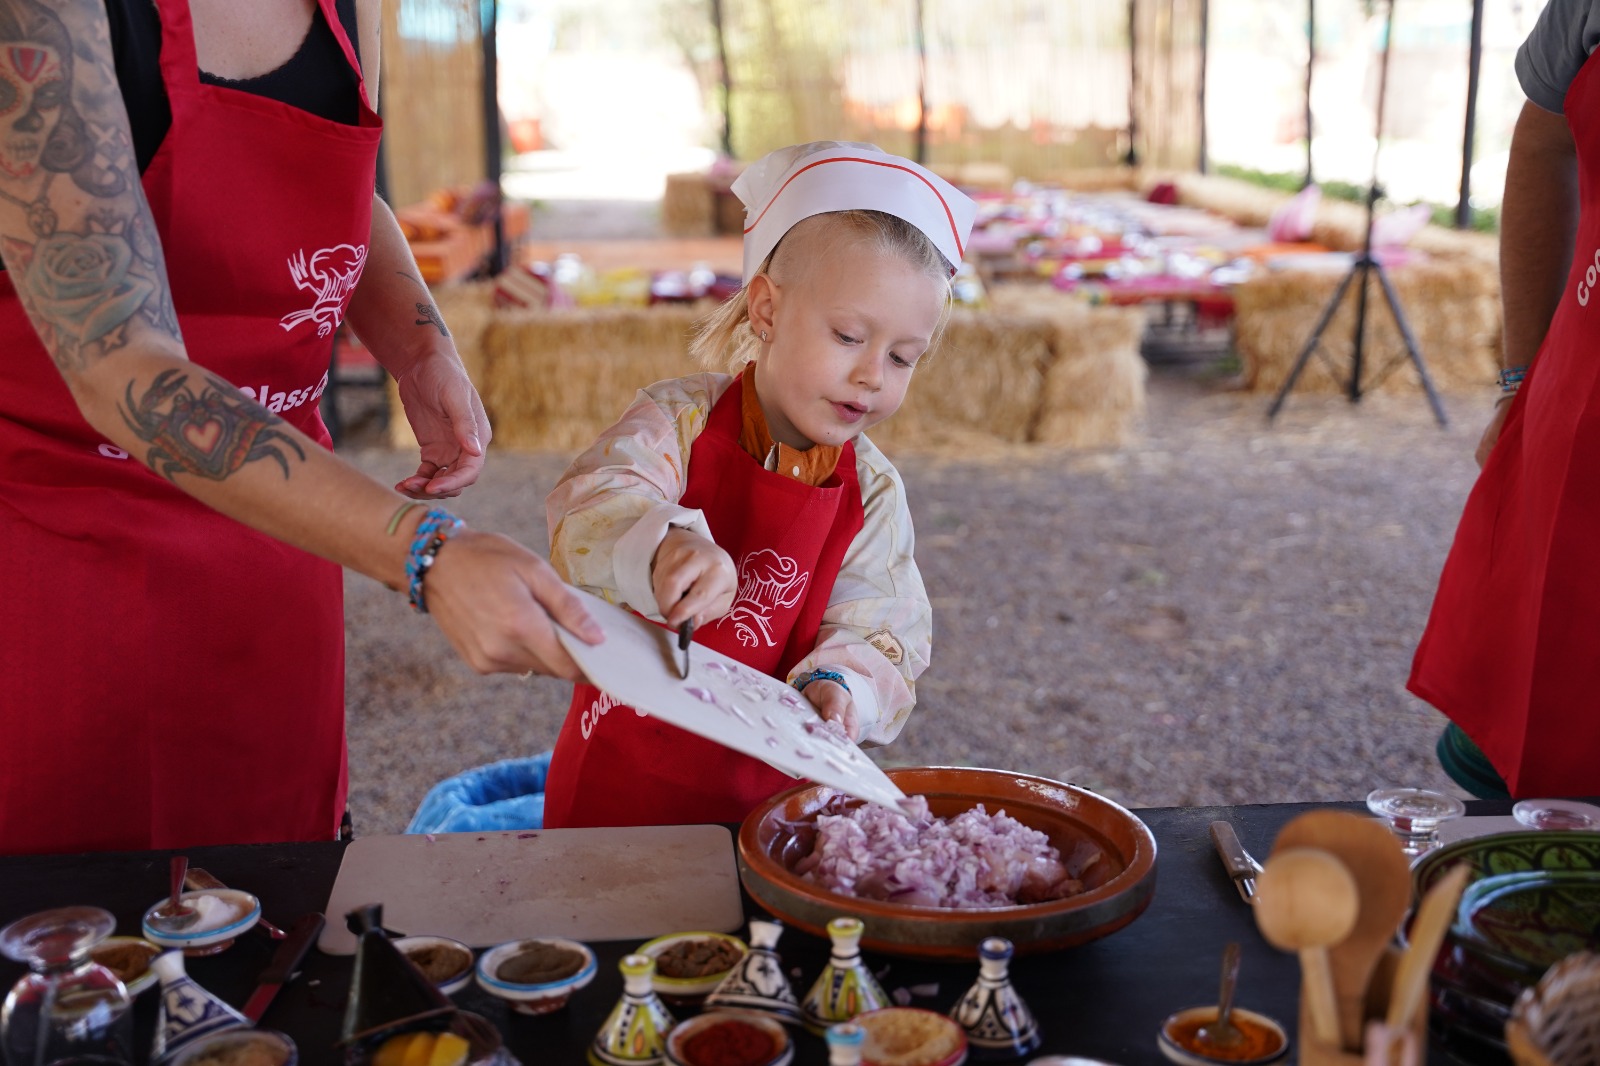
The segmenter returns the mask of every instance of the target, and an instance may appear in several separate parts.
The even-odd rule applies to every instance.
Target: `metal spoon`
[[[199,917],[199,912],[181,899],[188,865],[187,855],[173,855],[170,862],[171,880],[170,898],[166,904],[149,914],[150,925],[163,933],[179,932],[196,922]]]
[[[1203,1047],[1226,1049],[1238,1045],[1245,1037],[1231,1021],[1231,1017],[1241,962],[1240,947],[1237,942],[1229,942],[1225,948],[1222,959],[1217,1018],[1214,1022],[1197,1030],[1195,1036],[1197,1042]]]

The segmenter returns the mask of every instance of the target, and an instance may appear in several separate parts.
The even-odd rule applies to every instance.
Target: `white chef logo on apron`
[[[312,308],[291,313],[280,320],[280,324],[287,332],[307,321],[316,321],[318,337],[328,336],[342,319],[345,307],[360,277],[367,255],[367,247],[343,244],[316,251],[308,261],[303,249],[288,258],[289,272],[297,287],[316,296]]]
[[[742,645],[752,647],[777,645],[772,633],[772,616],[780,609],[792,608],[799,602],[809,581],[809,572],[799,572],[796,560],[778,554],[769,548],[744,555],[738,565],[738,585],[734,603],[724,621],[731,621],[735,626],[735,634]]]

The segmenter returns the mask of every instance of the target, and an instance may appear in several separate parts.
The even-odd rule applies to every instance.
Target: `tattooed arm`
[[[84,416],[96,430],[196,498],[254,528],[398,588],[403,586],[408,533],[421,516],[409,515],[400,535],[386,536],[385,527],[401,498],[327,452],[222,379],[188,361],[173,308],[160,241],[142,192],[115,73],[102,0],[0,0],[0,251],[22,304]],[[577,669],[555,639],[550,617],[593,640],[599,635],[577,601],[542,560],[504,537],[471,531],[452,539],[428,577],[429,605],[435,619],[464,658],[480,671],[533,669],[575,677]],[[11,351],[0,359],[31,358],[30,353]]]
[[[388,205],[374,195],[368,261],[347,310],[351,326],[379,362],[395,377],[407,418],[421,446],[421,460],[416,472],[396,485],[396,490],[418,498],[453,497],[478,480],[491,431],[479,397],[465,372],[457,351],[395,218]]]

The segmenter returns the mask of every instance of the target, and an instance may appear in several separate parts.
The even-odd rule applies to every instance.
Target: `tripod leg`
[[[1321,340],[1322,335],[1342,301],[1360,267],[1359,262],[1348,271],[1337,287],[1331,299],[1324,309],[1308,340],[1298,355],[1289,375],[1268,410],[1269,422],[1275,418]]]
[[[1373,265],[1411,361],[1415,365],[1438,424],[1443,427],[1449,424],[1440,399],[1432,382],[1416,341],[1404,313],[1397,294],[1381,263],[1374,261]]]

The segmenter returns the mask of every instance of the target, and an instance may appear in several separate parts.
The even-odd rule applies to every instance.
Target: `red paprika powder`
[[[693,1035],[684,1043],[683,1054],[690,1066],[763,1066],[772,1059],[776,1051],[772,1037],[761,1029],[744,1021],[729,1020],[712,1025]]]

